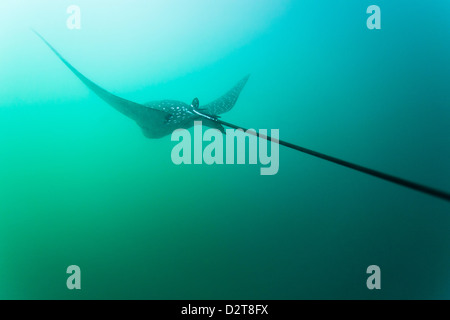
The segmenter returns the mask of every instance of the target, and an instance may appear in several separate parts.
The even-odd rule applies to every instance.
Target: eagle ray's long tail
[[[248,131],[244,128],[218,119],[216,119],[217,122],[225,126],[246,131],[246,133],[251,134],[264,139],[272,141],[284,146],[310,155],[357,171],[382,179],[402,186],[411,189],[436,197],[450,202],[450,193],[433,188],[407,180],[388,174],[375,170],[356,164],[334,157],[308,149],[282,140],[273,139],[269,136],[257,133],[256,131]]]

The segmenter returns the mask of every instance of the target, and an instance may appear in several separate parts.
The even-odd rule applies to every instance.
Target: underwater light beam
[[[339,165],[391,182],[404,187],[442,199],[450,202],[450,193],[433,188],[378,171],[334,157],[278,139],[273,139],[269,136],[261,134],[227,122],[220,120],[218,115],[226,112],[232,109],[248,79],[248,75],[238,82],[234,87],[221,97],[200,108],[198,98],[194,99],[191,106],[181,101],[167,100],[154,101],[144,104],[136,103],[119,97],[100,87],[83,75],[61,56],[39,33],[32,29],[32,30],[84,84],[98,96],[117,110],[135,121],[141,128],[146,138],[159,138],[171,134],[174,130],[182,128],[187,129],[193,126],[195,120],[201,119],[206,126],[217,129],[225,134],[224,126],[245,131],[260,138],[272,141],[284,146]]]

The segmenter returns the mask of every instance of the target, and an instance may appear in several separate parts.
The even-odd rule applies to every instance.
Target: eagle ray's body
[[[192,106],[180,101],[172,100],[168,100],[152,101],[144,104],[140,104],[117,96],[102,88],[87,78],[75,68],[65,59],[39,33],[35,32],[58,57],[86,86],[107,103],[126,116],[132,119],[141,127],[144,134],[147,138],[160,138],[170,134],[177,129],[187,129],[193,126],[194,121],[202,119],[204,125],[225,132],[221,124],[192,112]],[[206,114],[217,116],[232,109],[248,79],[249,74],[241,80],[230,90],[220,98],[202,107]]]

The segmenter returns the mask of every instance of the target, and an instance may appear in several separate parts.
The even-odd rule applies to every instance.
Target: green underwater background
[[[260,165],[174,165],[170,157],[175,144],[169,137],[153,140],[145,138],[138,126],[91,93],[29,29],[34,27],[79,71],[107,90],[138,103],[168,98],[190,103],[195,96],[204,104],[222,95],[247,73],[252,74],[235,107],[222,117],[225,121],[257,129],[279,129],[282,140],[450,192],[450,1],[240,0],[136,1],[21,1],[1,0],[0,13],[0,299],[450,299],[450,203],[281,147],[278,174],[271,176],[260,176]],[[81,290],[68,290],[66,268],[72,264],[81,267]],[[366,7],[375,4],[381,8],[381,30],[368,30]],[[381,270],[381,290],[367,290],[367,266],[378,265]],[[74,4],[81,8],[81,30],[67,29],[67,6]]]

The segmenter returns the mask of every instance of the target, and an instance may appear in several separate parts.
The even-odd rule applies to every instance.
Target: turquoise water
[[[229,1],[94,1],[69,1],[1,1],[0,12],[0,299],[303,299],[308,298],[375,299],[450,298],[450,203],[281,147],[279,174],[261,177],[259,165],[173,165],[170,155],[175,143],[168,137],[156,140],[145,139],[138,126],[91,93],[29,29],[33,27],[44,35],[76,68],[103,87],[123,97],[138,102],[171,98],[189,103],[195,96],[205,103],[220,96],[248,72],[252,74],[234,109],[222,117],[225,121],[259,129],[279,129],[281,139],[450,192],[450,40],[450,4],[446,1]],[[81,290],[66,289],[66,267],[74,264],[81,267]],[[381,7],[381,30],[368,30],[366,8],[373,3]],[[374,264],[381,267],[381,290],[366,289],[367,267]],[[68,30],[66,8],[73,3],[81,8],[81,30]]]

